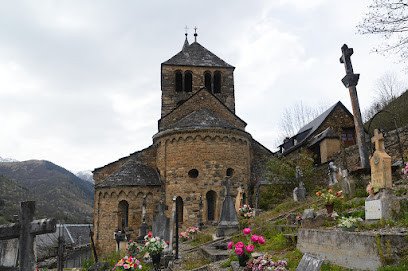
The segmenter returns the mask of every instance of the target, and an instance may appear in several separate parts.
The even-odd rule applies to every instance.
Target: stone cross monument
[[[222,206],[220,217],[216,231],[216,237],[220,237],[237,232],[239,229],[239,223],[237,213],[235,209],[234,203],[230,194],[231,181],[227,176],[224,183],[226,187],[225,196]]]
[[[392,188],[391,165],[391,157],[385,152],[384,147],[384,139],[383,134],[378,132],[378,129],[375,129],[374,133],[374,137],[372,138],[372,142],[375,143],[375,151],[370,161],[371,169],[371,176],[372,186],[379,188]]]
[[[346,72],[346,76],[342,80],[345,87],[349,89],[353,111],[355,127],[357,139],[357,143],[359,147],[359,151],[361,162],[362,168],[369,168],[370,166],[368,157],[368,153],[367,146],[365,140],[364,130],[362,120],[357,93],[356,86],[358,82],[359,78],[359,74],[354,74],[350,57],[353,53],[353,49],[344,44],[341,48],[342,52],[342,56],[340,58],[340,63],[344,63],[345,68]]]

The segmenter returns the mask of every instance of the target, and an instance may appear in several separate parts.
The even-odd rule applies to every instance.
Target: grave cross
[[[375,142],[375,149],[378,150],[384,150],[384,138],[382,133],[379,133],[378,129],[375,129],[374,134],[374,138],[373,136],[371,140],[374,144]]]
[[[226,190],[225,194],[226,198],[228,196],[230,196],[230,191],[231,181],[227,176],[226,179],[223,184],[226,186]]]
[[[19,238],[19,271],[34,271],[36,267],[35,242],[36,235],[55,232],[56,230],[56,219],[48,219],[34,220],[35,205],[35,201],[27,201],[25,202],[21,202],[21,206],[19,218],[19,222],[11,224],[0,226],[0,240]]]
[[[361,164],[363,168],[370,168],[368,156],[368,152],[365,140],[364,130],[362,120],[357,93],[356,87],[359,78],[359,74],[354,74],[350,58],[353,53],[353,49],[344,44],[341,48],[342,54],[340,58],[340,63],[344,63],[346,74],[342,81],[346,88],[350,89],[349,90],[353,111],[354,120],[357,139],[357,143],[359,147],[359,152],[360,156]]]

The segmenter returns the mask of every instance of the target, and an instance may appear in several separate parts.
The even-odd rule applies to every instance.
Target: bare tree
[[[366,111],[364,115],[364,121],[370,120],[375,114],[381,110],[386,106],[392,101],[401,95],[402,91],[404,90],[404,86],[402,82],[398,78],[396,74],[392,72],[385,72],[378,80],[377,78],[374,94],[372,105]]]
[[[286,108],[284,111],[281,119],[279,125],[281,132],[280,138],[282,139],[286,137],[290,137],[296,134],[299,129],[314,119],[327,109],[327,105],[321,104],[316,107],[312,107],[304,104],[301,102]]]
[[[389,52],[399,54],[401,57],[401,61],[406,61],[408,54],[408,0],[374,0],[368,7],[368,11],[363,20],[357,27],[359,34],[376,34],[381,36],[385,39],[384,43],[379,46],[375,50],[376,52],[383,53]]]

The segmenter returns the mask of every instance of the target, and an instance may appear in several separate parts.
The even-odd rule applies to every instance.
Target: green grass
[[[378,271],[404,271],[408,270],[408,260],[406,259],[405,259],[400,262],[392,265],[383,266],[378,269],[376,270]]]

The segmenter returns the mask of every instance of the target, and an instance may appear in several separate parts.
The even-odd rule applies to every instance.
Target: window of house
[[[343,128],[342,131],[342,140],[344,145],[346,146],[350,146],[355,144],[356,142],[355,137],[354,128]]]

